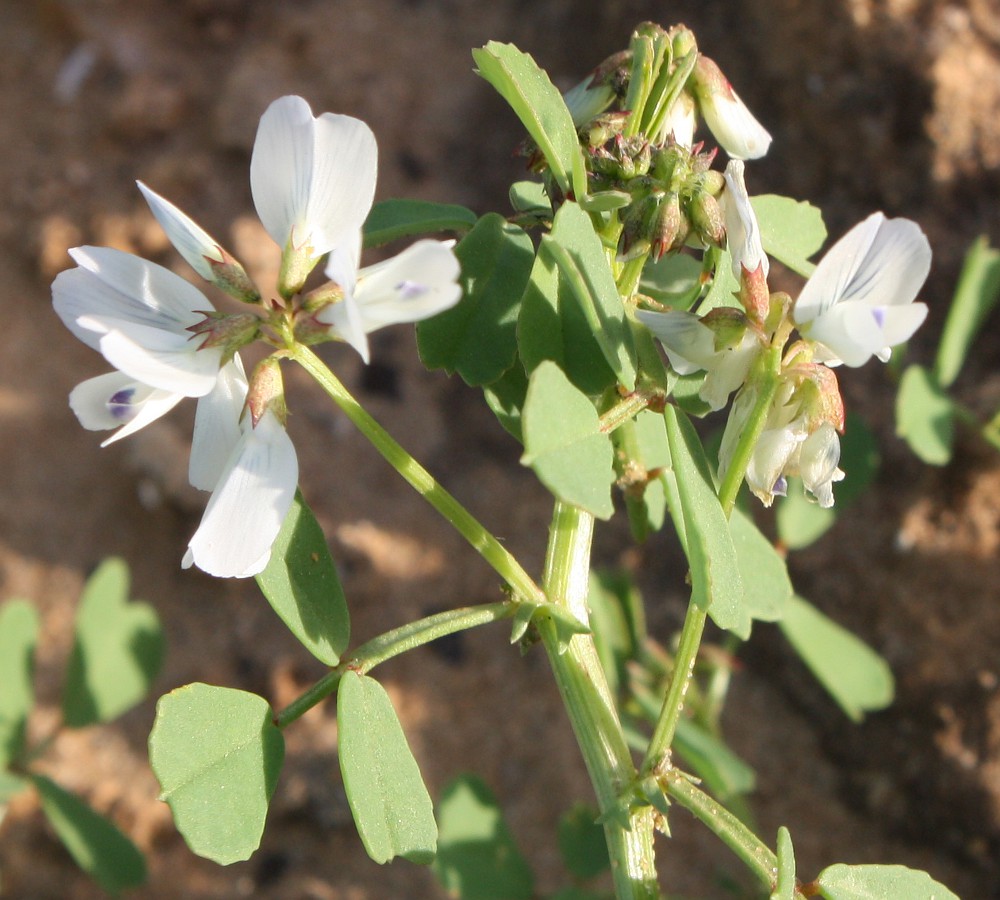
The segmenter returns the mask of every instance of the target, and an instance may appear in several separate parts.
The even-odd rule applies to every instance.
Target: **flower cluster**
[[[378,149],[370,128],[355,118],[327,113],[315,118],[304,99],[290,96],[275,100],[261,118],[252,154],[250,171],[253,200],[265,230],[283,251],[277,299],[267,300],[236,260],[183,212],[140,182],[140,190],[175,248],[200,276],[246,305],[243,313],[218,312],[203,293],[175,273],[139,257],[108,248],[82,247],[69,251],[77,266],[58,275],[53,285],[54,310],[77,337],[100,353],[115,370],[80,383],[70,395],[70,406],[84,427],[93,430],[117,429],[104,445],[131,434],[165,414],[186,396],[198,399],[188,473],[191,484],[212,494],[199,528],[191,539],[183,562],[218,576],[246,577],[261,572],[294,497],[298,479],[296,451],[285,429],[286,410],[277,355],[268,356],[247,378],[238,351],[252,341],[263,340],[279,353],[291,341],[344,340],[369,360],[368,333],[389,324],[419,321],[453,306],[460,298],[459,267],[450,242],[421,240],[391,260],[360,269],[362,227],[374,200]],[[302,296],[309,273],[325,255],[328,283]]]
[[[909,339],[927,316],[927,305],[914,301],[928,274],[932,254],[926,237],[914,222],[875,213],[853,228],[826,253],[794,302],[782,294],[772,294],[767,287],[768,260],[744,180],[744,162],[734,158],[727,166],[719,204],[724,220],[724,239],[739,286],[739,308],[719,307],[701,316],[681,310],[637,311],[637,316],[663,344],[672,368],[680,375],[706,372],[699,396],[713,410],[723,409],[733,391],[737,391],[720,449],[720,476],[729,469],[737,446],[760,401],[760,374],[754,369],[769,348],[782,349],[794,328],[802,336],[783,353],[777,385],[744,477],[752,491],[766,506],[785,491],[788,476],[801,476],[807,495],[825,508],[834,505],[832,484],[845,476],[838,466],[844,419],[843,405],[833,366],[860,367],[874,355],[886,362],[892,347]],[[760,146],[759,127],[750,115],[736,114],[730,106],[729,125],[743,132],[744,144]],[[704,64],[710,84],[719,82],[712,65]],[[739,135],[728,135],[728,141],[739,143]],[[706,103],[701,101],[702,113],[709,119]]]

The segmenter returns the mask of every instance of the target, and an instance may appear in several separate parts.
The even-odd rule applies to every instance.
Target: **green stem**
[[[649,807],[631,814],[622,804],[622,796],[635,780],[636,773],[608,684],[601,666],[592,634],[575,635],[567,644],[561,642],[551,619],[540,618],[537,625],[593,785],[603,819],[617,898],[624,900],[655,900],[659,897],[653,853],[653,814]],[[551,603],[562,606],[586,623],[590,552],[594,517],[576,508],[557,501],[554,511],[545,566],[544,588]]]
[[[599,430],[603,433],[611,433],[633,418],[648,407],[654,398],[645,392],[635,391],[628,395],[606,412],[600,416]]]
[[[508,600],[495,603],[446,611],[407,624],[380,635],[359,646],[355,652],[344,659],[325,676],[276,715],[274,721],[279,728],[283,728],[300,717],[335,691],[343,674],[350,670],[363,675],[384,661],[444,636],[511,617],[518,606]]]
[[[770,891],[775,887],[777,876],[777,856],[762,842],[735,816],[719,804],[709,795],[697,787],[682,773],[672,770],[661,777],[660,782],[666,793],[680,805],[687,809],[725,843],[747,866],[762,884]]]
[[[670,767],[670,751],[694,668],[708,614],[691,602],[688,608],[680,637],[673,675],[641,769],[644,776]],[[755,446],[764,428],[768,412],[778,387],[778,373],[780,366],[780,348],[772,348],[765,354],[755,382],[757,391],[756,402],[744,426],[731,462],[723,478],[719,491],[719,499],[727,518],[731,515]]]
[[[504,546],[450,494],[402,447],[364,409],[320,358],[304,346],[297,344],[288,349],[288,355],[302,366],[320,385],[355,425],[399,474],[466,539],[512,588],[516,596],[541,604],[545,599],[541,590]]]

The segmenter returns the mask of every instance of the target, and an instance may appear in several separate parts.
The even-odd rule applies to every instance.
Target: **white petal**
[[[209,259],[221,263],[224,259],[220,244],[177,207],[150,189],[140,181],[136,183],[146,200],[153,214],[176,249],[200,276],[209,281],[214,281],[214,273]]]
[[[461,289],[457,282],[460,272],[460,266],[449,242],[423,240],[415,243],[393,258],[360,271],[355,295],[367,333],[392,324],[417,322],[450,308],[461,298]]]
[[[770,506],[777,492],[776,488],[790,459],[800,443],[806,439],[805,432],[791,426],[786,426],[781,428],[766,430],[762,433],[753,452],[746,474],[746,481],[750,489],[761,501],[766,506]]]
[[[72,330],[69,320],[88,315],[118,317],[153,327],[180,332],[201,320],[203,312],[213,310],[212,304],[198,289],[168,269],[130,254],[109,248],[81,247],[68,251],[79,267],[60,274],[53,285],[53,297],[56,311]]]
[[[708,368],[715,359],[715,339],[713,331],[703,324],[695,314],[679,310],[657,312],[638,310],[635,316],[661,341],[674,371],[681,375],[687,375]]]
[[[725,172],[726,187],[720,199],[725,221],[728,249],[731,256],[733,274],[737,279],[741,278],[743,266],[752,273],[762,265],[765,279],[769,272],[769,261],[763,249],[758,222],[749,198],[744,179],[744,164],[742,160],[731,160],[727,165]]]
[[[332,250],[329,255],[325,269],[325,274],[327,278],[337,284],[347,294],[353,294],[358,280],[363,239],[362,231],[358,229],[347,239]]]
[[[119,372],[111,372],[82,382],[74,388],[69,397],[69,404],[83,427],[89,430],[106,430],[117,428],[116,433],[101,444],[105,446],[131,434],[168,412],[182,399],[183,395],[155,389],[135,381]]]
[[[708,369],[708,373],[699,391],[699,396],[715,411],[723,408],[728,401],[730,395],[744,384],[751,367],[760,350],[760,342],[749,331],[735,348],[718,351]]]
[[[925,303],[913,303],[906,306],[893,306],[884,308],[879,311],[882,321],[882,331],[885,343],[889,347],[895,346],[910,339],[926,318],[929,310]]]
[[[228,458],[240,440],[243,433],[240,423],[248,388],[247,381],[240,358],[236,357],[219,371],[216,384],[212,391],[198,400],[189,463],[189,482],[200,490],[212,490],[220,478]]]
[[[207,573],[220,577],[247,577],[258,573],[266,566],[273,542],[293,501],[298,477],[298,466],[294,447],[283,426],[268,411],[254,429],[247,429],[231,455],[210,500],[200,526],[191,540],[184,562],[195,565]]]
[[[840,456],[840,438],[831,424],[823,423],[798,447],[797,460],[797,467],[806,491],[813,496],[822,508],[831,508],[834,503],[832,484],[844,478],[844,472],[838,468]]]
[[[191,397],[201,397],[214,388],[223,352],[222,348],[214,347],[200,350],[181,336],[144,326],[128,325],[127,331],[119,330],[110,331],[99,339],[99,349],[109,363],[134,379],[157,388]]]
[[[361,227],[373,202],[377,164],[377,148],[374,136],[366,124],[352,117],[328,114],[315,120],[306,101],[299,97],[287,96],[274,101],[261,118],[251,160],[251,187],[255,205],[265,229],[282,249],[292,240],[295,247],[311,246],[314,257],[328,252]]]
[[[904,305],[913,302],[929,271],[931,252],[926,238],[917,224],[905,219],[886,219],[882,213],[874,213],[843,236],[822,259],[794,305],[793,317],[797,324],[806,324],[839,303],[857,302],[872,306]]]

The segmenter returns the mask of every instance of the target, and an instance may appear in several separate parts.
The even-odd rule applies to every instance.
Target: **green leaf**
[[[342,587],[323,532],[301,494],[297,492],[292,506],[272,547],[270,559],[266,567],[256,578],[259,587],[276,613],[295,636],[317,659],[329,666],[336,666],[349,641],[350,631],[349,613]]]
[[[477,215],[467,208],[457,205],[410,199],[391,199],[376,203],[372,208],[364,225],[364,243],[366,247],[375,247],[402,238],[446,231],[463,233],[473,228],[477,221]]]
[[[604,247],[589,215],[575,203],[567,202],[562,205],[555,217],[551,233],[542,237],[542,243],[552,255],[581,311],[607,363],[619,383],[628,390],[634,390],[636,374],[636,351],[629,322]]]
[[[429,863],[434,859],[438,836],[432,803],[388,694],[375,679],[347,670],[341,680],[338,691],[337,712],[340,766],[348,799],[356,825],[369,856],[380,865],[399,855],[415,863]]]
[[[609,212],[627,207],[632,201],[632,195],[624,191],[608,190],[587,195],[580,200],[580,206],[589,213],[596,213]]]
[[[636,588],[626,573],[596,573],[592,571],[590,577],[587,604],[591,612],[591,625],[597,652],[613,695],[617,695],[620,687],[627,679],[626,664],[635,657],[638,646],[645,637],[642,601]]]
[[[685,551],[691,571],[693,602],[709,614],[719,627],[732,632],[745,639],[750,634],[751,618],[744,601],[744,590],[736,551],[727,521],[719,501],[702,445],[688,417],[668,404],[665,414],[673,470],[667,478],[671,516]]]
[[[223,865],[249,858],[259,845],[268,807],[284,757],[283,735],[273,723],[271,709],[263,698],[245,691],[193,683],[163,695],[157,706],[157,715],[149,740],[150,762],[161,787],[160,798],[169,804],[178,829],[193,852]]]
[[[110,893],[116,895],[122,891],[142,884],[146,878],[146,868],[143,856],[133,843],[110,822],[77,797],[42,775],[32,775],[31,780],[39,794],[44,812],[56,833],[78,865]]]
[[[573,876],[584,880],[592,878],[609,868],[610,862],[603,827],[597,823],[598,812],[584,804],[577,804],[560,818],[558,829],[558,844],[565,866]]]
[[[807,202],[776,195],[768,194],[752,198],[751,203],[759,224],[762,244],[765,252],[794,271],[806,277],[811,275],[816,265],[808,261],[824,244],[827,234],[821,211]]]
[[[528,374],[546,360],[556,362],[576,387],[589,396],[598,396],[615,383],[615,376],[606,361],[595,335],[571,289],[569,280],[556,263],[549,243],[543,243],[539,248],[521,303],[517,326],[517,339],[520,358]]]
[[[918,365],[910,365],[902,376],[896,402],[896,434],[905,439],[916,456],[929,465],[943,466],[951,459],[954,437],[956,408],[954,402],[948,397],[932,372]]]
[[[542,183],[535,181],[520,181],[513,183],[509,191],[509,197],[512,208],[517,212],[530,214],[539,217],[552,217],[552,203]]]
[[[575,126],[561,94],[531,56],[512,45],[491,41],[482,48],[472,51],[478,72],[507,101],[543,155],[564,196],[584,197],[587,192],[586,172]]]
[[[466,774],[455,779],[443,791],[438,808],[440,831],[437,857],[433,867],[441,883],[450,894],[463,900],[530,900],[533,896],[533,876],[527,862],[517,847],[493,795],[480,779]]]
[[[776,849],[778,864],[776,887],[770,896],[769,900],[795,900],[796,890],[795,865],[794,852],[790,834],[787,828],[783,826],[778,829]]]
[[[509,433],[523,446],[521,417],[528,386],[528,378],[519,360],[515,359],[514,365],[496,380],[483,387],[484,396],[487,404],[505,430]]]
[[[1000,251],[990,247],[986,236],[981,236],[969,249],[947,317],[934,366],[935,382],[943,388],[948,388],[958,376],[973,340],[989,314],[1000,299]]]
[[[806,498],[800,478],[788,478],[788,494],[776,505],[776,523],[779,538],[788,549],[793,550],[810,546],[831,527],[841,513],[862,494],[873,481],[880,465],[878,445],[875,435],[860,416],[848,413],[845,434],[842,439],[840,465],[846,473],[844,480],[835,485],[835,507],[824,508]]]
[[[601,432],[599,418],[591,401],[574,387],[559,367],[551,362],[542,362],[530,377],[522,419],[525,448],[521,463],[531,466],[544,485],[559,499],[579,507],[602,519],[610,518],[614,510],[610,488],[614,480],[612,443],[609,436]]]
[[[88,579],[76,614],[74,644],[67,668],[62,700],[62,707],[65,724],[71,727],[83,727],[94,723],[111,721],[143,700],[162,665],[165,648],[163,633],[157,614],[151,605],[140,601],[128,602],[129,578],[128,565],[122,559],[112,558],[103,562]]]
[[[745,607],[753,619],[771,622],[777,621],[783,616],[786,605],[794,592],[785,561],[772,544],[762,533],[750,517],[737,508],[732,513],[729,524],[733,542],[736,552],[744,590],[744,601]]]
[[[457,372],[469,385],[484,385],[494,381],[513,365],[517,348],[516,327],[519,301],[532,269],[534,250],[531,238],[521,229],[495,213],[481,218],[473,229],[458,245],[455,251],[461,265],[462,299],[451,309],[418,324],[417,335],[420,357],[428,368],[443,368],[449,375]]]
[[[14,796],[27,788],[28,782],[19,776],[7,771],[0,770],[0,822],[2,822],[4,806]]]
[[[34,702],[33,683],[34,657],[38,628],[38,617],[33,607],[26,601],[14,600],[4,604],[0,611],[0,771],[19,758],[25,747],[27,721]]]
[[[894,695],[894,679],[886,661],[856,636],[824,615],[800,596],[793,595],[779,624],[785,636],[805,663],[849,718],[856,722],[861,720],[866,712],[883,709],[891,703]]]
[[[823,870],[814,883],[820,888],[820,895],[827,900],[959,900],[957,895],[922,871],[899,865],[857,865],[835,864]]]
[[[727,250],[716,250],[717,261],[712,280],[708,292],[697,308],[697,313],[702,316],[714,309],[720,307],[730,307],[739,308],[739,303],[736,296],[739,292],[740,286],[738,279],[733,275],[731,257]]]
[[[692,770],[716,796],[723,800],[750,793],[755,787],[755,771],[730,749],[727,745],[685,715],[678,720],[674,746]],[[659,710],[653,710],[654,722]]]
[[[690,308],[699,295],[701,288],[702,262],[688,253],[672,253],[661,257],[659,261],[648,263],[643,269],[639,287],[642,293],[653,298],[659,302],[677,309],[685,310]]]

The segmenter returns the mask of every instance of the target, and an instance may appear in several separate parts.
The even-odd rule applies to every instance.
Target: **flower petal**
[[[69,395],[69,404],[82,426],[89,430],[106,430],[117,428],[116,433],[103,442],[101,446],[106,446],[137,431],[168,412],[182,399],[183,395],[155,389],[140,383],[119,372],[111,372],[87,380],[77,385]]]
[[[727,246],[731,257],[733,274],[737,279],[741,278],[744,266],[749,272],[754,272],[762,265],[765,279],[769,272],[769,260],[763,249],[758,222],[745,186],[744,173],[745,165],[742,160],[731,160],[727,165],[725,172],[726,187],[720,199],[725,221]]]
[[[713,331],[702,323],[694,313],[678,310],[670,310],[663,312],[638,310],[636,316],[659,340],[663,346],[671,366],[680,375],[687,375],[710,367],[715,358],[715,339]]]
[[[284,428],[271,412],[266,412],[255,428],[247,428],[228,459],[199,527],[190,542],[184,561],[185,566],[193,564],[207,573],[220,577],[247,577],[259,573],[267,564],[271,548],[294,498],[298,477],[298,465],[294,447]]]
[[[97,340],[78,324],[83,316],[107,317],[179,333],[203,319],[202,313],[213,309],[212,304],[198,289],[168,269],[130,254],[108,248],[82,247],[68,251],[79,267],[59,274],[53,284],[53,303],[56,312],[75,335],[90,346],[96,347]]]
[[[229,457],[240,440],[243,433],[240,423],[248,388],[246,376],[239,356],[235,356],[234,360],[221,368],[214,389],[199,399],[197,403],[189,465],[189,481],[195,488],[208,491],[213,489],[219,480]]]
[[[153,214],[171,242],[180,254],[199,275],[210,282],[214,280],[214,274],[210,259],[222,264],[225,258],[220,244],[177,207],[150,189],[140,181],[135,182],[146,200]]]
[[[377,147],[374,136],[366,124],[355,118],[327,113],[315,119],[307,102],[300,97],[286,96],[273,102],[261,118],[251,160],[251,186],[254,202],[265,229],[280,247],[285,248],[291,240],[298,249],[310,245],[313,259],[331,250],[363,224],[373,201],[377,166]]]
[[[129,324],[126,330],[112,330],[100,337],[99,350],[109,363],[134,379],[150,386],[191,397],[200,397],[211,391],[215,384],[223,352],[221,346],[199,349],[182,335],[177,335],[154,328]],[[85,317],[81,322],[90,320]]]

